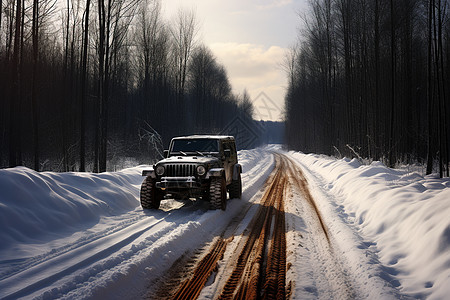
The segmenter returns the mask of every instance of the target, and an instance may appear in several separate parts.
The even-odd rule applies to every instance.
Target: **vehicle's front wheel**
[[[210,208],[213,209],[219,209],[226,210],[227,193],[226,190],[226,183],[225,178],[221,177],[219,178],[213,178],[211,179],[209,196],[210,200]]]
[[[229,186],[230,199],[236,198],[240,199],[242,195],[242,183],[240,173],[237,180],[232,180],[231,184]]]
[[[159,192],[155,186],[155,181],[154,179],[150,177],[146,177],[144,181],[141,186],[140,197],[141,204],[142,208],[147,209],[157,209],[159,208],[162,197],[161,192]]]

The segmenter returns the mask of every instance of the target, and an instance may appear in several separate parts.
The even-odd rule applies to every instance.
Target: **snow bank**
[[[132,210],[139,205],[139,188],[142,182],[141,167],[126,169],[120,172],[96,174],[84,173],[61,173],[45,172],[39,173],[24,167],[16,167],[16,168],[0,170],[0,241],[1,239],[0,250],[7,246],[22,242],[30,243],[34,240],[40,242],[41,235],[55,234],[67,231],[79,230],[80,224],[86,224],[97,222],[101,216],[118,214],[125,211]]]
[[[294,153],[297,158],[328,184],[325,188],[331,191],[348,216],[349,223],[356,225],[365,239],[375,243],[379,258],[387,268],[389,275],[399,281],[401,292],[416,298],[442,299],[447,298],[450,293],[450,179],[439,179],[435,175],[423,177],[418,174],[388,168],[380,162],[374,162],[370,165],[360,165],[357,160],[342,159],[338,160],[323,156]]]

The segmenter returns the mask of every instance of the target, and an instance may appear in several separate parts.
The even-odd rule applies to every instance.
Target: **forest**
[[[290,48],[283,64],[290,79],[286,96],[286,138],[288,146],[293,149],[324,154],[380,160],[393,167],[401,163],[412,163],[427,164],[427,173],[438,172],[441,176],[449,176],[449,156],[450,70],[450,36],[449,1],[439,0],[310,0],[308,12],[298,12],[303,29],[299,32],[296,45]]]
[[[252,122],[253,107],[248,93],[234,94],[225,69],[199,38],[200,27],[194,10],[182,9],[169,20],[163,19],[161,0],[0,0],[0,167],[26,166],[37,170],[101,172],[114,169],[120,160],[132,158],[139,163],[151,163],[151,159],[158,159],[172,136],[196,133],[218,133],[227,134],[226,130],[236,130],[229,126],[230,120],[238,118],[241,123]]]

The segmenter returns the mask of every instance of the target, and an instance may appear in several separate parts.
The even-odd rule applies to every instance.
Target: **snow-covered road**
[[[286,153],[274,146],[239,152],[239,160],[243,167],[243,198],[230,200],[226,211],[209,211],[207,203],[187,201],[163,200],[160,211],[142,210],[139,204],[139,188],[143,179],[140,174],[143,166],[112,173],[95,174],[73,173],[37,173],[22,167],[0,171],[0,298],[82,299],[87,298],[117,299],[156,298],[163,283],[176,265],[200,257],[229,228],[233,228],[232,236],[216,269],[199,296],[203,299],[216,297],[221,282],[229,277],[233,255],[258,209],[276,165],[273,152],[283,152],[286,158],[293,163],[284,167],[290,184],[284,191],[284,204],[286,227],[286,279],[288,294],[294,299],[340,299],[352,297],[360,299],[429,298],[442,299],[449,294],[450,272],[450,202],[442,199],[450,199],[450,184],[448,180],[421,177],[416,174],[389,169],[376,162],[370,166],[360,166],[357,162],[297,153]],[[408,210],[418,223],[414,229],[420,231],[424,227],[435,229],[426,238],[417,238],[410,246],[400,234],[407,234],[406,224],[379,214],[385,209],[381,204]],[[434,253],[425,255],[414,263],[403,264],[417,256],[415,248],[425,249],[427,245]],[[426,214],[430,202],[439,208],[434,210],[435,219],[431,222]],[[382,202],[387,193],[395,204]],[[399,212],[400,218],[412,223]],[[420,275],[424,266],[427,276]],[[404,196],[405,188],[410,198]]]

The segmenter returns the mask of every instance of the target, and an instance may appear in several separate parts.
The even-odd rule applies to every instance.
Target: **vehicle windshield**
[[[170,152],[172,153],[193,154],[198,154],[198,152],[202,153],[207,152],[219,152],[218,140],[214,139],[176,139],[178,140],[173,140],[172,147]]]

